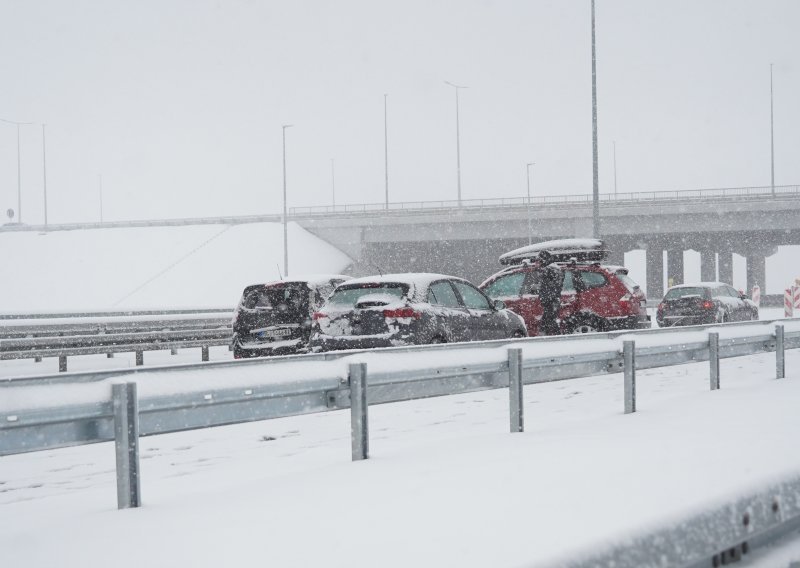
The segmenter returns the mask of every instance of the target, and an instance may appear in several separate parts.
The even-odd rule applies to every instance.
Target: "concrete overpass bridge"
[[[463,276],[477,282],[499,269],[498,258],[504,251],[528,244],[529,235],[533,242],[554,238],[592,236],[592,204],[590,195],[536,197],[529,202],[524,198],[394,203],[353,205],[291,209],[291,216],[306,229],[342,250],[355,260],[354,272],[358,274],[382,271],[434,271]],[[800,186],[778,186],[774,191],[769,187],[759,187],[606,194],[601,195],[601,234],[614,252],[611,260],[621,264],[624,252],[646,249],[648,295],[656,298],[663,295],[663,274],[678,284],[684,281],[683,251],[692,249],[701,253],[701,279],[732,282],[732,256],[734,252],[746,258],[748,290],[757,283],[765,290],[766,282],[765,258],[776,252],[778,245],[800,245]]]
[[[592,235],[592,207],[591,194],[560,196],[537,196],[528,201],[524,198],[505,198],[453,201],[431,201],[367,204],[292,208],[288,218],[348,254],[354,261],[353,274],[373,274],[379,271],[431,271],[463,276],[477,283],[498,270],[499,254],[534,241],[567,237],[583,237]],[[610,261],[621,264],[625,251],[646,250],[648,296],[658,298],[662,295],[664,275],[675,283],[684,282],[683,251],[692,249],[701,253],[701,279],[732,282],[732,256],[734,252],[746,258],[748,290],[756,283],[766,289],[766,258],[775,253],[778,245],[800,245],[800,186],[757,187],[601,194],[601,235],[614,251]],[[32,230],[37,231],[206,224],[238,224],[282,221],[281,215],[253,215],[206,218],[155,220],[37,226],[7,224],[0,227],[0,231]]]

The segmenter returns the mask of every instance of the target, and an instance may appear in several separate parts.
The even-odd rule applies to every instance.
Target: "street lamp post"
[[[445,81],[446,84],[455,88],[456,100],[456,129],[457,163],[457,187],[458,205],[461,206],[461,187],[460,164],[460,136],[459,113],[459,90],[468,88],[469,87],[456,85],[448,81]]]
[[[43,184],[44,206],[44,224],[46,230],[48,222],[47,213],[47,188],[46,165],[46,144],[45,129],[46,125],[42,123],[42,149],[43,171]]]
[[[287,206],[286,171],[286,129],[293,125],[282,125],[282,132],[283,164],[283,224],[284,258],[284,276],[288,276],[288,211]]]
[[[389,205],[389,188],[388,165],[388,101],[387,103],[388,94],[384,94],[384,129],[385,163],[385,207],[388,211]]]
[[[100,223],[103,224],[103,191],[102,174],[98,174],[99,192],[99,203]]]
[[[20,138],[20,126],[33,124],[29,122],[20,122],[3,119],[0,119],[0,121],[10,124],[15,125],[17,130],[17,154],[18,176],[18,203],[17,214],[18,222],[22,224],[21,197],[21,161]]]
[[[331,158],[331,181],[332,199],[332,203],[333,209],[335,212],[335,185],[334,164],[334,160],[335,159]]]
[[[530,192],[530,167],[536,164],[534,163],[526,163],[527,185],[527,201],[526,205],[527,221],[528,243],[530,246],[532,243],[531,213],[530,206],[531,195]]]
[[[599,194],[598,151],[597,104],[596,73],[595,22],[595,0],[591,0],[591,40],[592,62],[592,127],[593,149],[593,238],[600,238]]]
[[[775,179],[774,156],[774,126],[773,103],[773,64],[770,64],[770,123],[771,145],[771,194],[773,198],[775,195]]]
[[[616,197],[617,193],[617,177],[616,154],[616,143],[617,142],[613,141],[613,157],[614,179],[614,194]]]

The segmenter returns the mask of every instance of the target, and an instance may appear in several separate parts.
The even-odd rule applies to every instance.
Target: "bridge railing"
[[[571,195],[533,196],[529,199],[525,197],[516,197],[477,199],[445,200],[390,202],[388,206],[384,203],[371,203],[300,207],[290,207],[290,216],[336,214],[364,214],[385,212],[392,213],[412,211],[459,208],[487,208],[531,206],[542,207],[553,207],[580,204],[591,204],[592,194],[573,194]],[[602,203],[607,204],[625,205],[651,201],[736,199],[753,199],[773,196],[772,186],[711,189],[607,193],[600,194],[599,198]],[[777,197],[800,197],[800,185],[795,185],[775,186],[773,194]]]

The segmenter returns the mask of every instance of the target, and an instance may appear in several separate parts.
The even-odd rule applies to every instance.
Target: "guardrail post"
[[[135,365],[138,366],[143,366],[144,362],[143,355],[143,351],[136,351],[135,354]]]
[[[178,354],[178,349],[176,348],[171,348],[170,353],[173,356]]]
[[[118,509],[132,508],[141,506],[139,470],[139,432],[137,386],[135,382],[112,384],[112,398],[114,418],[117,486]]]
[[[59,372],[66,372],[67,370],[67,356],[65,355],[60,355],[58,359],[59,361]]]
[[[38,363],[42,362],[43,358],[40,356],[36,356],[35,358],[34,356],[34,360],[37,364]]]
[[[625,414],[636,412],[636,384],[635,341],[626,339],[623,343],[624,384],[624,410]]]
[[[351,444],[353,461],[368,459],[369,450],[367,390],[367,363],[351,363],[349,367],[349,377],[351,412]]]
[[[775,325],[776,347],[776,378],[778,379],[785,378],[785,351],[784,328],[782,324]]]
[[[107,358],[112,359],[110,358],[114,358],[114,353],[112,352],[110,352],[106,354]]]
[[[718,390],[720,386],[719,348],[719,332],[709,332],[709,353],[710,375],[710,390]]]
[[[508,349],[509,383],[510,411],[510,432],[524,432],[524,426],[522,364],[523,360],[521,347]]]
[[[207,346],[202,346],[201,349],[201,361],[205,362],[209,361],[209,347]]]

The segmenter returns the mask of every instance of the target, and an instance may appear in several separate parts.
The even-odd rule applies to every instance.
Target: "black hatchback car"
[[[355,279],[338,286],[319,312],[314,314],[314,326],[310,342],[311,351],[321,351],[496,339],[527,336],[525,325],[521,317],[506,309],[503,302],[491,300],[472,284],[459,278],[437,274],[396,274]]]
[[[337,285],[349,279],[346,275],[322,275],[313,277],[289,279],[261,284],[250,285],[245,288],[234,316],[232,346],[235,359],[271,355],[298,353],[307,351],[313,313],[322,305],[324,301]]]
[[[706,324],[753,320],[759,320],[758,307],[744,294],[739,292],[729,285],[717,282],[686,284],[670,287],[657,309],[657,322],[660,327]]]

